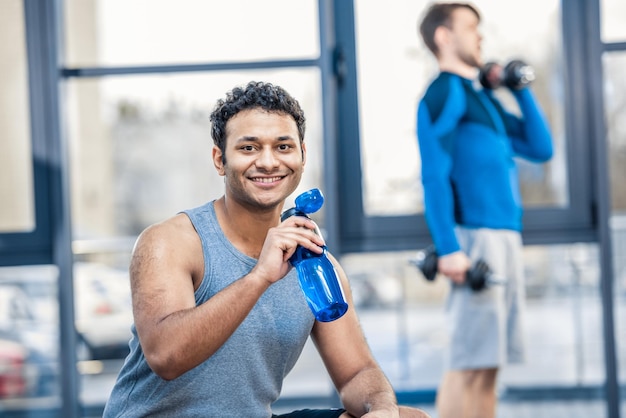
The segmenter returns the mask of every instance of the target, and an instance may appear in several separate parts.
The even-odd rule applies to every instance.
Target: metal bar
[[[366,219],[363,207],[361,156],[358,92],[358,73],[357,68],[355,7],[354,0],[339,1],[334,2],[336,44],[335,49],[335,70],[338,76],[337,89],[337,135],[339,139],[337,149],[339,163],[337,169],[338,187],[338,193],[340,212],[340,244],[342,253],[346,253],[344,244],[354,236],[359,238],[364,236],[362,223]]]
[[[38,0],[23,0],[29,63],[29,85],[30,93],[33,142],[42,145],[34,154],[34,158],[44,172],[49,192],[46,196],[37,196],[39,205],[46,200],[49,208],[48,222],[51,230],[52,262],[58,267],[59,319],[59,349],[61,400],[61,416],[69,418],[78,418],[80,414],[78,394],[78,376],[76,366],[76,334],[74,326],[73,281],[72,270],[71,231],[67,151],[61,132],[60,119],[60,80],[57,72],[61,47],[61,38],[58,31],[61,26],[61,0],[54,0],[42,2]]]
[[[335,61],[334,52],[336,44],[334,2],[333,0],[318,0],[319,37],[319,45],[321,53],[320,60],[320,66],[322,97],[323,158],[324,156],[323,174],[324,192],[327,197],[327,202],[325,210],[325,229],[327,233],[327,244],[335,256],[340,256],[339,225],[339,194],[337,181],[338,147],[338,137],[336,129],[337,123],[337,83],[334,71]]]
[[[326,240],[333,254],[338,257],[341,251],[339,236],[339,198],[337,182],[338,135],[336,130],[337,122],[337,82],[334,71],[335,67],[334,54],[336,42],[336,27],[335,0],[318,0],[318,19],[320,55],[319,64],[321,78],[322,100],[322,110],[323,154],[324,160],[323,169],[324,176],[323,180],[327,204],[325,211],[325,228],[327,232]],[[328,404],[334,407],[341,407],[341,401],[337,392],[333,389]]]
[[[589,138],[593,138],[592,157],[593,166],[592,177],[594,182],[596,215],[599,244],[599,261],[601,272],[600,286],[602,305],[605,369],[606,373],[605,388],[608,418],[620,418],[620,398],[618,378],[618,366],[615,343],[614,305],[613,284],[613,271],[610,224],[611,205],[610,188],[610,179],[607,168],[608,164],[607,130],[604,119],[603,74],[602,58],[603,48],[600,33],[600,9],[599,0],[591,1],[580,0],[579,4],[585,18],[587,62],[588,99],[590,120]]]
[[[301,60],[288,60],[245,62],[205,63],[196,64],[132,66],[108,67],[95,67],[61,68],[61,76],[64,78],[81,78],[111,76],[163,73],[198,72],[219,71],[248,70],[282,68],[295,68],[317,66],[319,65],[319,59],[305,59]]]
[[[72,243],[72,251],[74,255],[102,254],[105,253],[131,253],[137,238],[133,236],[126,237],[122,237],[118,237],[105,239],[79,240],[74,240]]]
[[[606,52],[626,51],[626,42],[613,42],[611,43],[604,43],[603,46],[603,50]]]

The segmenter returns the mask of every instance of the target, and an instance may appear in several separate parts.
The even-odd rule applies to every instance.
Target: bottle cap
[[[319,189],[315,188],[305,192],[299,195],[295,200],[295,209],[300,212],[307,214],[313,213],[318,211],[323,205],[324,201],[324,197]]]

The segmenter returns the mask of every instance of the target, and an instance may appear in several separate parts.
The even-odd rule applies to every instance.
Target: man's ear
[[[306,145],[303,141],[301,144],[302,152],[302,160],[303,158],[302,165],[304,166],[306,162]]]
[[[215,144],[212,150],[212,157],[214,165],[217,171],[220,176],[224,176],[225,174],[222,150],[221,152],[220,148],[216,145]]]
[[[433,40],[440,53],[449,42],[450,36],[450,31],[447,27],[442,25],[437,27],[435,31]]]

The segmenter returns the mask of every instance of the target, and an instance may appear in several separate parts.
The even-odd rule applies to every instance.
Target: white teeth
[[[253,181],[258,182],[265,183],[269,183],[274,182],[280,180],[280,177],[274,177],[272,178],[253,178]]]

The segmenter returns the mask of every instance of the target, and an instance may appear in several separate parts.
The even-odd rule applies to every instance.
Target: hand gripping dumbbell
[[[494,274],[489,266],[484,260],[480,259],[466,272],[466,281],[472,290],[479,291],[491,285],[498,284],[503,284],[504,280]],[[438,256],[433,245],[426,248],[426,249],[418,251],[417,256],[408,261],[417,267],[428,281],[434,281],[436,277],[437,272]]]
[[[480,69],[479,76],[479,81],[484,88],[491,89],[495,89],[503,85],[515,90],[519,90],[535,81],[535,73],[533,67],[521,60],[512,60],[503,66],[495,62],[489,62]]]

